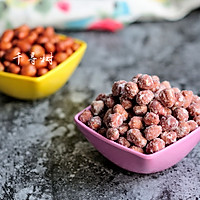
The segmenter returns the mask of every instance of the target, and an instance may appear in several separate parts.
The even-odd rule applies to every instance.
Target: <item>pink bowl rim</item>
[[[135,151],[117,143],[113,141],[108,139],[105,137],[101,135],[97,132],[90,128],[79,120],[79,116],[86,110],[89,110],[91,106],[88,106],[77,114],[75,115],[74,120],[76,123],[83,127],[87,130],[87,132],[91,133],[96,137],[101,140],[115,147],[127,152],[138,156],[144,159],[153,159],[155,157],[159,156],[159,155],[164,153],[170,149],[175,147],[175,145],[180,144],[192,137],[196,132],[200,130],[200,127],[196,129],[184,137],[180,139],[174,143],[155,153],[151,154],[145,154]]]

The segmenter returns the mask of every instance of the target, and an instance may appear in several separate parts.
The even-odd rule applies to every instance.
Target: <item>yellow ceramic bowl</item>
[[[78,40],[75,41],[80,44],[80,46],[78,50],[74,52],[71,56],[67,58],[64,62],[60,63],[57,67],[53,69],[44,75],[39,77],[31,77],[20,75],[18,75],[6,72],[0,72],[0,92],[1,92],[7,95],[20,99],[28,100],[32,100],[46,97],[54,93],[58,90],[65,84],[72,74],[78,65],[82,58],[86,49],[87,45],[84,41]],[[66,36],[61,36],[62,39]]]

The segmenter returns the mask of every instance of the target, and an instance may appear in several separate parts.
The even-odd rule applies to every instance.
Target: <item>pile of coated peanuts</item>
[[[112,93],[108,95],[104,94],[99,94],[95,101],[92,102],[90,110],[86,110],[80,115],[79,120],[100,134],[126,147],[142,153],[149,154],[157,152],[187,135],[194,130],[200,125],[200,97],[194,95],[192,91],[186,90],[181,91],[177,88],[172,88],[168,81],[164,81],[160,83],[159,76],[152,76],[145,74],[138,74],[137,76],[133,77],[131,81],[127,82],[123,80],[115,82],[112,87]]]
[[[6,30],[0,38],[0,71],[11,72],[9,73],[19,74],[32,77],[42,76],[54,68],[59,64],[65,60],[78,49],[80,45],[74,41],[75,40],[67,36],[65,39],[61,39],[55,32],[53,27],[48,27],[46,28],[39,26],[31,30],[27,25],[23,25],[15,29],[10,29]]]

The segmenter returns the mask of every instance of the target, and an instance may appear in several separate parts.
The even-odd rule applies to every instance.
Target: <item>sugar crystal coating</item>
[[[120,135],[124,135],[128,130],[129,128],[127,123],[124,123],[118,128]]]
[[[188,111],[184,108],[176,108],[173,112],[175,117],[176,117],[177,120],[182,121],[188,121],[189,115]]]
[[[120,144],[126,147],[130,147],[130,143],[128,141],[125,137],[119,137],[118,142]]]
[[[96,130],[100,128],[102,123],[102,121],[100,117],[98,116],[94,116],[96,117],[92,117],[88,122],[88,125],[91,129]]]
[[[154,87],[154,83],[152,77],[146,74],[143,75],[138,78],[138,85],[140,89],[147,89],[145,90],[152,89]]]
[[[177,134],[177,138],[181,138],[187,135],[188,133],[189,135],[190,129],[190,125],[186,122],[180,122],[179,125],[175,130],[175,131]]]
[[[181,92],[179,88],[172,87],[174,88],[172,88],[174,91],[174,93],[180,93]]]
[[[91,110],[94,115],[98,115],[103,111],[104,107],[104,102],[101,100],[97,100],[99,101],[93,101],[91,104]]]
[[[138,78],[143,75],[141,74],[139,74],[135,76],[131,79],[132,82],[137,83],[138,82]]]
[[[165,143],[166,144],[170,144],[175,142],[177,138],[177,135],[175,131],[171,131],[169,132],[164,132],[161,134],[161,138]]]
[[[118,129],[114,128],[109,128],[106,133],[107,138],[111,140],[117,140],[119,137],[119,133]]]
[[[152,125],[156,125],[160,122],[159,117],[160,116],[152,112],[148,112],[144,117],[143,122],[144,120],[144,122],[147,126]]]
[[[166,111],[163,106],[160,102],[156,100],[152,100],[149,104],[148,107],[150,111],[156,113],[154,114],[162,115],[166,115]]]
[[[103,93],[101,93],[96,97],[96,101],[101,100],[102,100],[104,103],[107,97],[107,95]]]
[[[160,88],[160,89],[164,89],[171,88],[171,83],[170,85],[169,81],[163,81],[162,83],[161,81]]]
[[[130,99],[133,99],[135,97],[139,90],[137,84],[132,82],[128,82],[125,84],[124,91],[124,96]]]
[[[133,110],[136,116],[137,115],[142,116],[146,114],[148,109],[146,105],[137,105],[133,107]]]
[[[190,103],[196,103],[200,104],[200,97],[196,95],[193,95],[192,102]]]
[[[143,127],[143,121],[142,123],[143,119],[143,118],[139,116],[135,116],[131,118],[129,123],[128,124],[131,129],[142,129]]]
[[[145,138],[149,141],[158,137],[162,132],[162,127],[158,125],[152,125],[150,126],[149,126],[144,130]]]
[[[159,90],[160,86],[160,80],[158,76],[152,76],[153,82],[153,87],[150,89],[154,92],[155,92]]]
[[[174,130],[178,127],[178,122],[176,118],[170,115],[166,116],[162,116],[160,122],[160,123],[162,127],[163,131],[167,131]]]
[[[86,124],[93,116],[90,110],[86,110],[80,115],[79,119],[82,123]]]
[[[198,124],[199,127],[200,125],[200,115],[194,117],[194,121]]]
[[[140,91],[137,96],[136,98],[136,102],[140,105],[145,105],[149,104],[149,103],[154,97],[154,95],[152,91],[150,90],[142,90],[144,91]]]
[[[200,103],[194,103],[190,104],[190,105],[187,109],[190,115],[192,116],[196,116],[200,115]]]
[[[111,108],[107,110],[103,118],[103,122],[108,128],[108,119],[110,115],[111,113],[112,115],[112,109]]]
[[[164,116],[171,115],[172,115],[172,110],[170,108],[164,107],[164,112],[165,112]]]
[[[182,94],[184,97],[184,102],[183,107],[186,108],[190,105],[193,99],[193,92],[192,91],[184,90],[183,89]]]
[[[182,93],[180,92],[175,92],[175,101],[174,106],[175,108],[179,108],[184,106],[184,103],[185,99]]]
[[[108,95],[105,101],[105,103],[108,108],[112,108],[115,104],[115,100],[113,96],[112,95]]]
[[[172,88],[169,88],[162,90],[159,95],[159,98],[161,102],[165,107],[169,107],[170,108],[174,105],[176,100],[174,90]]]
[[[122,115],[118,113],[113,113],[115,114],[110,114],[107,119],[107,125],[108,127],[117,128],[123,124],[123,116]]]
[[[142,148],[146,146],[147,142],[147,140],[143,137],[141,132],[139,131],[141,130],[135,129],[130,129],[127,133],[127,140],[136,145],[137,146]]]
[[[194,120],[190,120],[187,122],[190,127],[190,132],[196,129],[197,127],[198,129],[198,125]]]
[[[125,96],[121,96],[120,99],[120,101],[121,105],[125,108],[123,109],[128,109],[132,108],[133,104],[132,106],[132,101],[126,97]]]
[[[126,81],[122,80],[115,82],[114,83],[112,87],[112,92],[113,96],[118,96],[124,92],[124,87],[126,83]]]
[[[116,104],[113,108],[113,112],[116,113],[118,113],[122,115],[123,119],[123,121],[126,121],[128,117],[128,113],[126,111],[123,107],[122,105],[118,104]]]
[[[158,138],[153,139],[149,144],[148,142],[146,149],[146,152],[149,154],[157,152],[161,150],[165,147],[165,143],[162,139]]]
[[[140,147],[134,146],[134,145],[128,148],[130,148],[131,149],[141,153],[144,153],[144,150]]]

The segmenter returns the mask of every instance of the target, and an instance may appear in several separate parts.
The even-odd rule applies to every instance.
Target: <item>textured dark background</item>
[[[161,77],[161,80],[168,80],[175,86],[185,89],[190,89],[199,94],[200,82],[200,10],[194,12],[184,19],[176,22],[142,23],[134,24],[117,33],[91,32],[66,32],[66,34],[85,40],[88,44],[88,49],[82,62],[70,80],[60,91],[48,98],[32,102],[20,101],[0,94],[0,200],[37,200],[92,199],[117,199],[159,200],[182,199],[200,199],[200,143],[195,147],[191,153],[176,165],[162,172],[149,175],[142,175],[129,172],[119,168],[106,159],[91,146],[76,128],[73,122],[73,116],[89,104],[99,92],[109,92],[113,81],[121,79],[129,80],[134,74],[143,73],[155,74]]]

